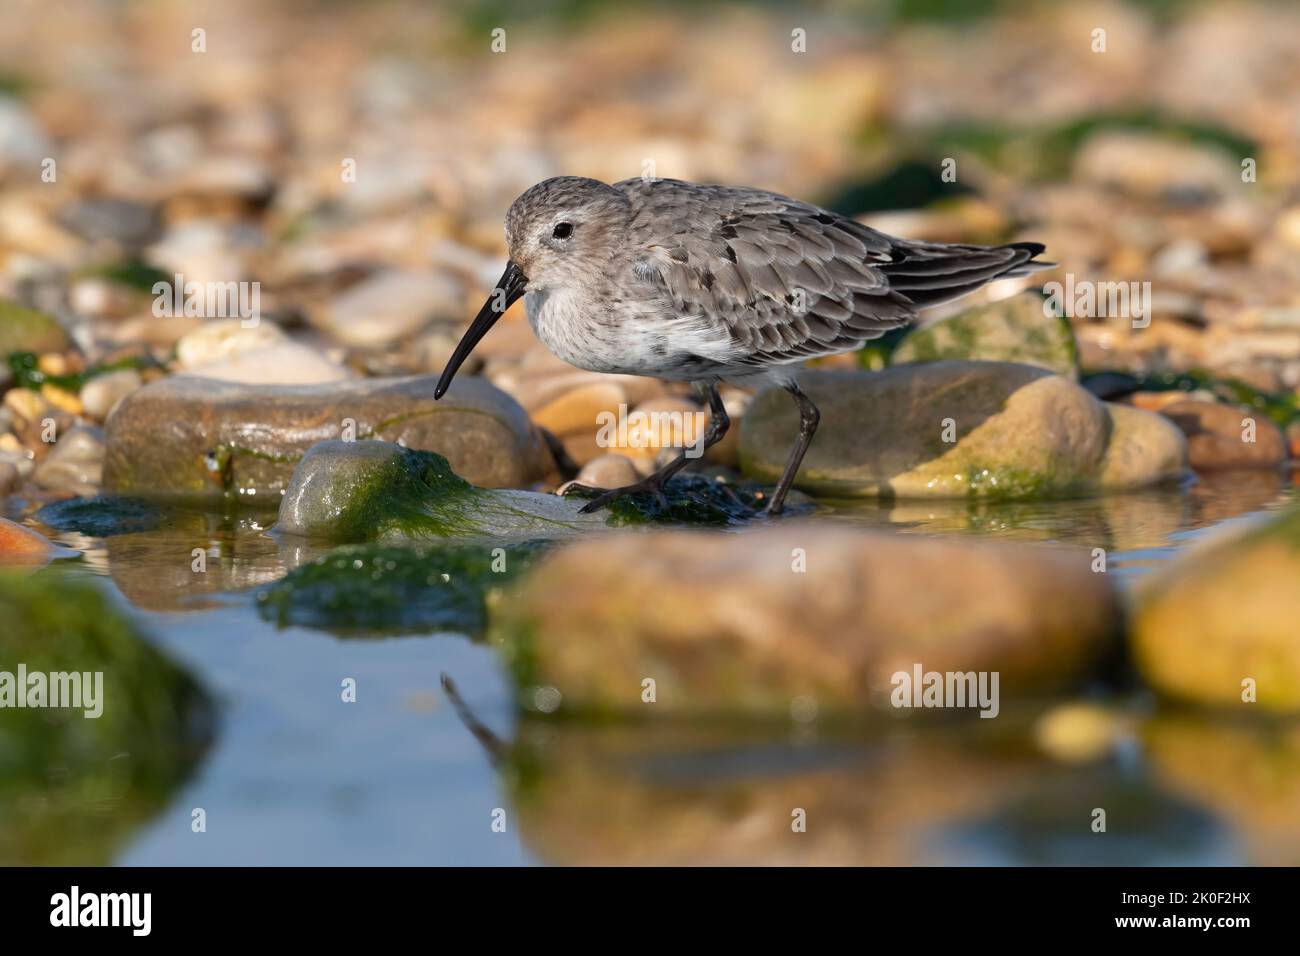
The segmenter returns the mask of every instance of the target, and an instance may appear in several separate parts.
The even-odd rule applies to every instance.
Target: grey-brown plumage
[[[893,237],[812,205],[762,190],[636,178],[610,185],[578,177],[561,177],[541,182],[517,198],[505,218],[511,265],[443,373],[442,390],[472,347],[513,299],[524,293],[528,319],[544,345],[571,365],[598,371],[637,374],[694,382],[705,392],[719,426],[705,440],[717,441],[727,426],[715,391],[718,382],[777,382],[791,391],[800,405],[804,427],[790,465],[769,507],[778,512],[816,425],[816,411],[795,383],[794,374],[805,359],[853,350],[888,331],[914,321],[922,309],[960,297],[997,278],[1020,275],[1051,264],[1034,261],[1044,246],[1028,242],[992,247],[920,242]],[[658,491],[665,479],[686,464],[684,458],[636,487]]]

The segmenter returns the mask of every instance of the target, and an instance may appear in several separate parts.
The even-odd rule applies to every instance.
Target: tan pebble
[[[559,436],[588,432],[594,433],[609,416],[618,417],[620,406],[626,406],[627,398],[623,389],[616,385],[598,383],[579,387],[548,403],[533,414],[534,422]]]
[[[0,435],[0,451],[17,453],[26,456],[29,454],[27,449],[22,444],[16,436],[10,433],[4,433]]]
[[[607,453],[607,449],[601,447],[597,444],[594,431],[564,436],[561,441],[565,451],[575,464],[581,467]]]
[[[66,357],[60,353],[47,353],[40,356],[37,363],[38,369],[47,376],[63,376],[69,374],[69,363]]]
[[[1136,392],[1129,396],[1129,401],[1133,406],[1150,411],[1158,411],[1164,407],[1187,399],[1188,393],[1177,390],[1149,392]]]
[[[15,388],[7,392],[4,398],[4,405],[9,408],[21,419],[27,422],[38,420],[49,410],[49,404],[40,394],[24,388]]]
[[[1034,728],[1035,740],[1041,749],[1056,759],[1064,762],[1079,763],[1101,758],[1112,750],[1118,737],[1124,730],[1124,721],[1120,716],[1092,704],[1072,703],[1059,706],[1040,717]]]
[[[605,454],[588,462],[581,470],[575,481],[588,487],[607,488],[616,488],[634,483],[640,477],[631,460],[619,454]]]
[[[1300,249],[1300,206],[1286,209],[1278,218],[1275,225],[1275,235],[1283,242],[1295,249]]]
[[[105,421],[112,410],[120,400],[140,387],[142,383],[141,375],[136,370],[125,369],[103,374],[88,381],[81,390],[80,399],[87,415],[99,421]]]
[[[75,394],[53,385],[46,383],[41,388],[40,396],[52,406],[73,415],[81,415],[83,407],[79,397]]]
[[[674,448],[683,449],[698,443],[709,417],[698,405],[686,399],[667,396],[642,403],[629,414],[626,431],[627,447],[632,450]]]

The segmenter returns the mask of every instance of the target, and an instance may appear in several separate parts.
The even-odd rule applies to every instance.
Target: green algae
[[[738,525],[751,518],[765,503],[765,493],[761,486],[732,484],[700,475],[678,475],[666,483],[663,500],[647,490],[619,497],[608,506],[606,523],[612,527],[658,524],[682,524],[706,526]],[[565,496],[590,500],[601,492],[575,486]]]
[[[954,360],[1004,361],[1040,366],[1072,379],[1078,378],[1078,348],[1068,318],[1044,314],[1044,298],[1039,292],[1030,291],[1002,301],[965,310],[950,317],[911,331],[888,356],[889,365]]]
[[[28,673],[102,673],[98,717],[87,717],[85,708],[6,708],[0,724],[0,861],[26,865],[102,865],[114,859],[137,827],[161,810],[192,770],[209,741],[214,710],[196,681],[147,643],[96,587],[51,568],[32,576],[0,575],[0,672],[16,673],[20,662]]]
[[[1085,373],[1082,385],[1096,391],[1105,390],[1105,394],[1119,394],[1137,391],[1208,391],[1219,400],[1228,404],[1248,407],[1261,413],[1283,429],[1300,419],[1300,394],[1275,392],[1259,389],[1235,378],[1216,376],[1204,370],[1195,369],[1184,372],[1169,371],[1135,374],[1108,371]]]
[[[378,637],[453,631],[477,637],[487,626],[487,595],[524,572],[550,545],[544,541],[525,541],[506,544],[492,542],[444,547],[383,544],[346,545],[290,572],[286,577],[258,592],[256,600],[259,616],[279,627],[302,626],[325,630],[342,637]]]
[[[114,362],[97,364],[82,372],[59,375],[48,374],[40,369],[38,355],[31,351],[19,351],[8,354],[7,363],[17,385],[32,390],[38,390],[47,383],[69,392],[79,392],[86,383],[99,375],[122,370],[140,370],[157,365],[140,357],[129,357]]]

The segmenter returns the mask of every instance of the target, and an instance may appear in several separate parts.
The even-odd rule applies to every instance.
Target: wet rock
[[[606,515],[579,515],[582,500],[526,491],[478,488],[455,474],[443,456],[377,441],[346,442],[329,439],[313,446],[297,467],[281,503],[276,529],[285,534],[347,542],[468,537],[506,537],[543,538],[561,536],[605,527]]]
[[[19,566],[42,566],[54,558],[55,547],[41,535],[10,520],[0,517],[0,567]]]
[[[1300,508],[1293,506],[1258,525],[1195,548],[1145,584],[1139,593],[1132,629],[1133,656],[1144,679],[1159,692],[1187,701],[1248,711],[1300,712],[1300,592],[1294,584],[1300,579]]]
[[[1043,296],[1035,291],[1027,291],[1008,299],[967,310],[910,332],[892,353],[890,361],[893,365],[957,359],[1012,362],[1038,366],[1072,379],[1078,379],[1078,351],[1069,320],[1045,314]]]
[[[237,352],[217,361],[185,370],[186,375],[228,382],[256,385],[304,385],[337,382],[353,378],[352,371],[330,360],[319,351],[298,343],[286,341],[280,344],[260,349]]]
[[[377,637],[450,631],[476,636],[486,627],[486,594],[519,576],[545,550],[545,543],[524,541],[505,547],[491,541],[479,545],[437,546],[376,544],[343,546],[297,568],[256,595],[259,615],[280,627],[303,626],[326,630],[341,637]]]
[[[360,349],[375,349],[390,346],[399,340],[418,331],[435,318],[458,316],[461,308],[461,291],[458,284],[444,276],[436,274],[393,271],[382,272],[367,279],[338,296],[329,307],[325,320],[326,329],[342,343]]]
[[[96,427],[76,427],[60,437],[51,452],[36,469],[34,479],[37,485],[48,490],[67,491],[83,496],[94,495],[101,484],[105,449],[104,432]]]
[[[94,376],[82,387],[79,397],[85,413],[89,417],[100,422],[106,421],[118,402],[142,386],[143,380],[139,372],[133,369],[124,369]]]
[[[80,706],[19,708],[8,698],[0,731],[0,843],[9,862],[26,865],[103,865],[113,861],[129,834],[163,808],[194,767],[211,737],[212,706],[196,682],[147,643],[92,585],[41,572],[27,578],[0,574],[0,657],[13,682],[0,675],[0,696],[25,692],[28,705],[32,700],[34,674],[77,675],[58,682],[59,691],[81,689]],[[113,807],[110,815],[86,812],[87,800]],[[45,701],[50,703],[57,684],[47,678]],[[28,676],[25,689],[16,682],[20,665]]]
[[[1107,407],[1069,380],[1032,366],[995,362],[935,362],[891,368],[881,372],[809,372],[799,381],[821,410],[821,423],[795,485],[814,494],[916,498],[986,497],[999,499],[1049,497],[1103,490],[1122,480],[1124,487],[1179,476],[1182,465],[1170,458],[1169,438],[1148,422],[1128,416],[1117,433],[1123,443],[1108,457],[1112,423]],[[797,435],[797,409],[784,390],[770,389],[754,397],[741,426],[740,465],[747,477],[771,482],[780,476]],[[1150,448],[1151,460],[1135,461],[1136,448]]]
[[[972,540],[919,538],[796,522],[759,531],[727,534],[675,531],[584,540],[555,551],[494,610],[493,634],[526,700],[536,687],[554,687],[567,710],[642,714],[733,713],[788,715],[801,700],[818,713],[889,711],[895,672],[999,671],[1001,703],[1086,679],[1111,648],[1121,611],[1106,575],[1091,572],[1089,552]],[[646,677],[657,682],[653,708],[641,701]]]
[[[433,401],[434,378],[380,379],[299,386],[249,386],[175,375],[135,391],[123,401],[107,424],[108,450],[105,462],[105,490],[116,494],[210,496],[240,492],[251,498],[269,495],[277,501],[304,452],[319,441],[342,436],[351,428],[358,439],[375,438],[442,453],[467,480],[484,487],[524,486],[542,477],[550,466],[549,452],[521,408],[509,397],[479,378],[458,379],[443,400]]]
[[[26,308],[13,302],[0,300],[0,358],[19,352],[35,353],[60,351],[68,347],[67,335],[56,319],[42,312]]]
[[[1214,402],[1202,401],[1182,401],[1161,406],[1160,412],[1169,419],[1186,435],[1189,461],[1194,470],[1207,470],[1229,468],[1276,467],[1287,459],[1289,451],[1286,440],[1280,429],[1262,413]]]
[[[60,532],[74,532],[91,537],[103,538],[152,530],[162,525],[170,513],[163,505],[139,499],[97,496],[86,498],[73,498],[51,503],[41,508],[35,515],[37,521]]]
[[[1106,408],[1110,418],[1111,427],[1098,478],[1101,487],[1116,490],[1146,487],[1182,475],[1187,465],[1187,444],[1178,428],[1162,415],[1125,405],[1108,403]]]

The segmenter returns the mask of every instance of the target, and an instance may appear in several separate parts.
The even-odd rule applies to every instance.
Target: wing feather
[[[962,295],[998,277],[1050,265],[1032,260],[1043,248],[1034,242],[992,247],[917,242],[891,237],[852,220],[783,196],[758,190],[638,178],[614,184],[628,197],[631,208],[630,238],[636,248],[633,272],[638,279],[665,290],[680,319],[699,319],[729,338],[738,363],[760,367],[846,351],[916,319],[919,309]]]

